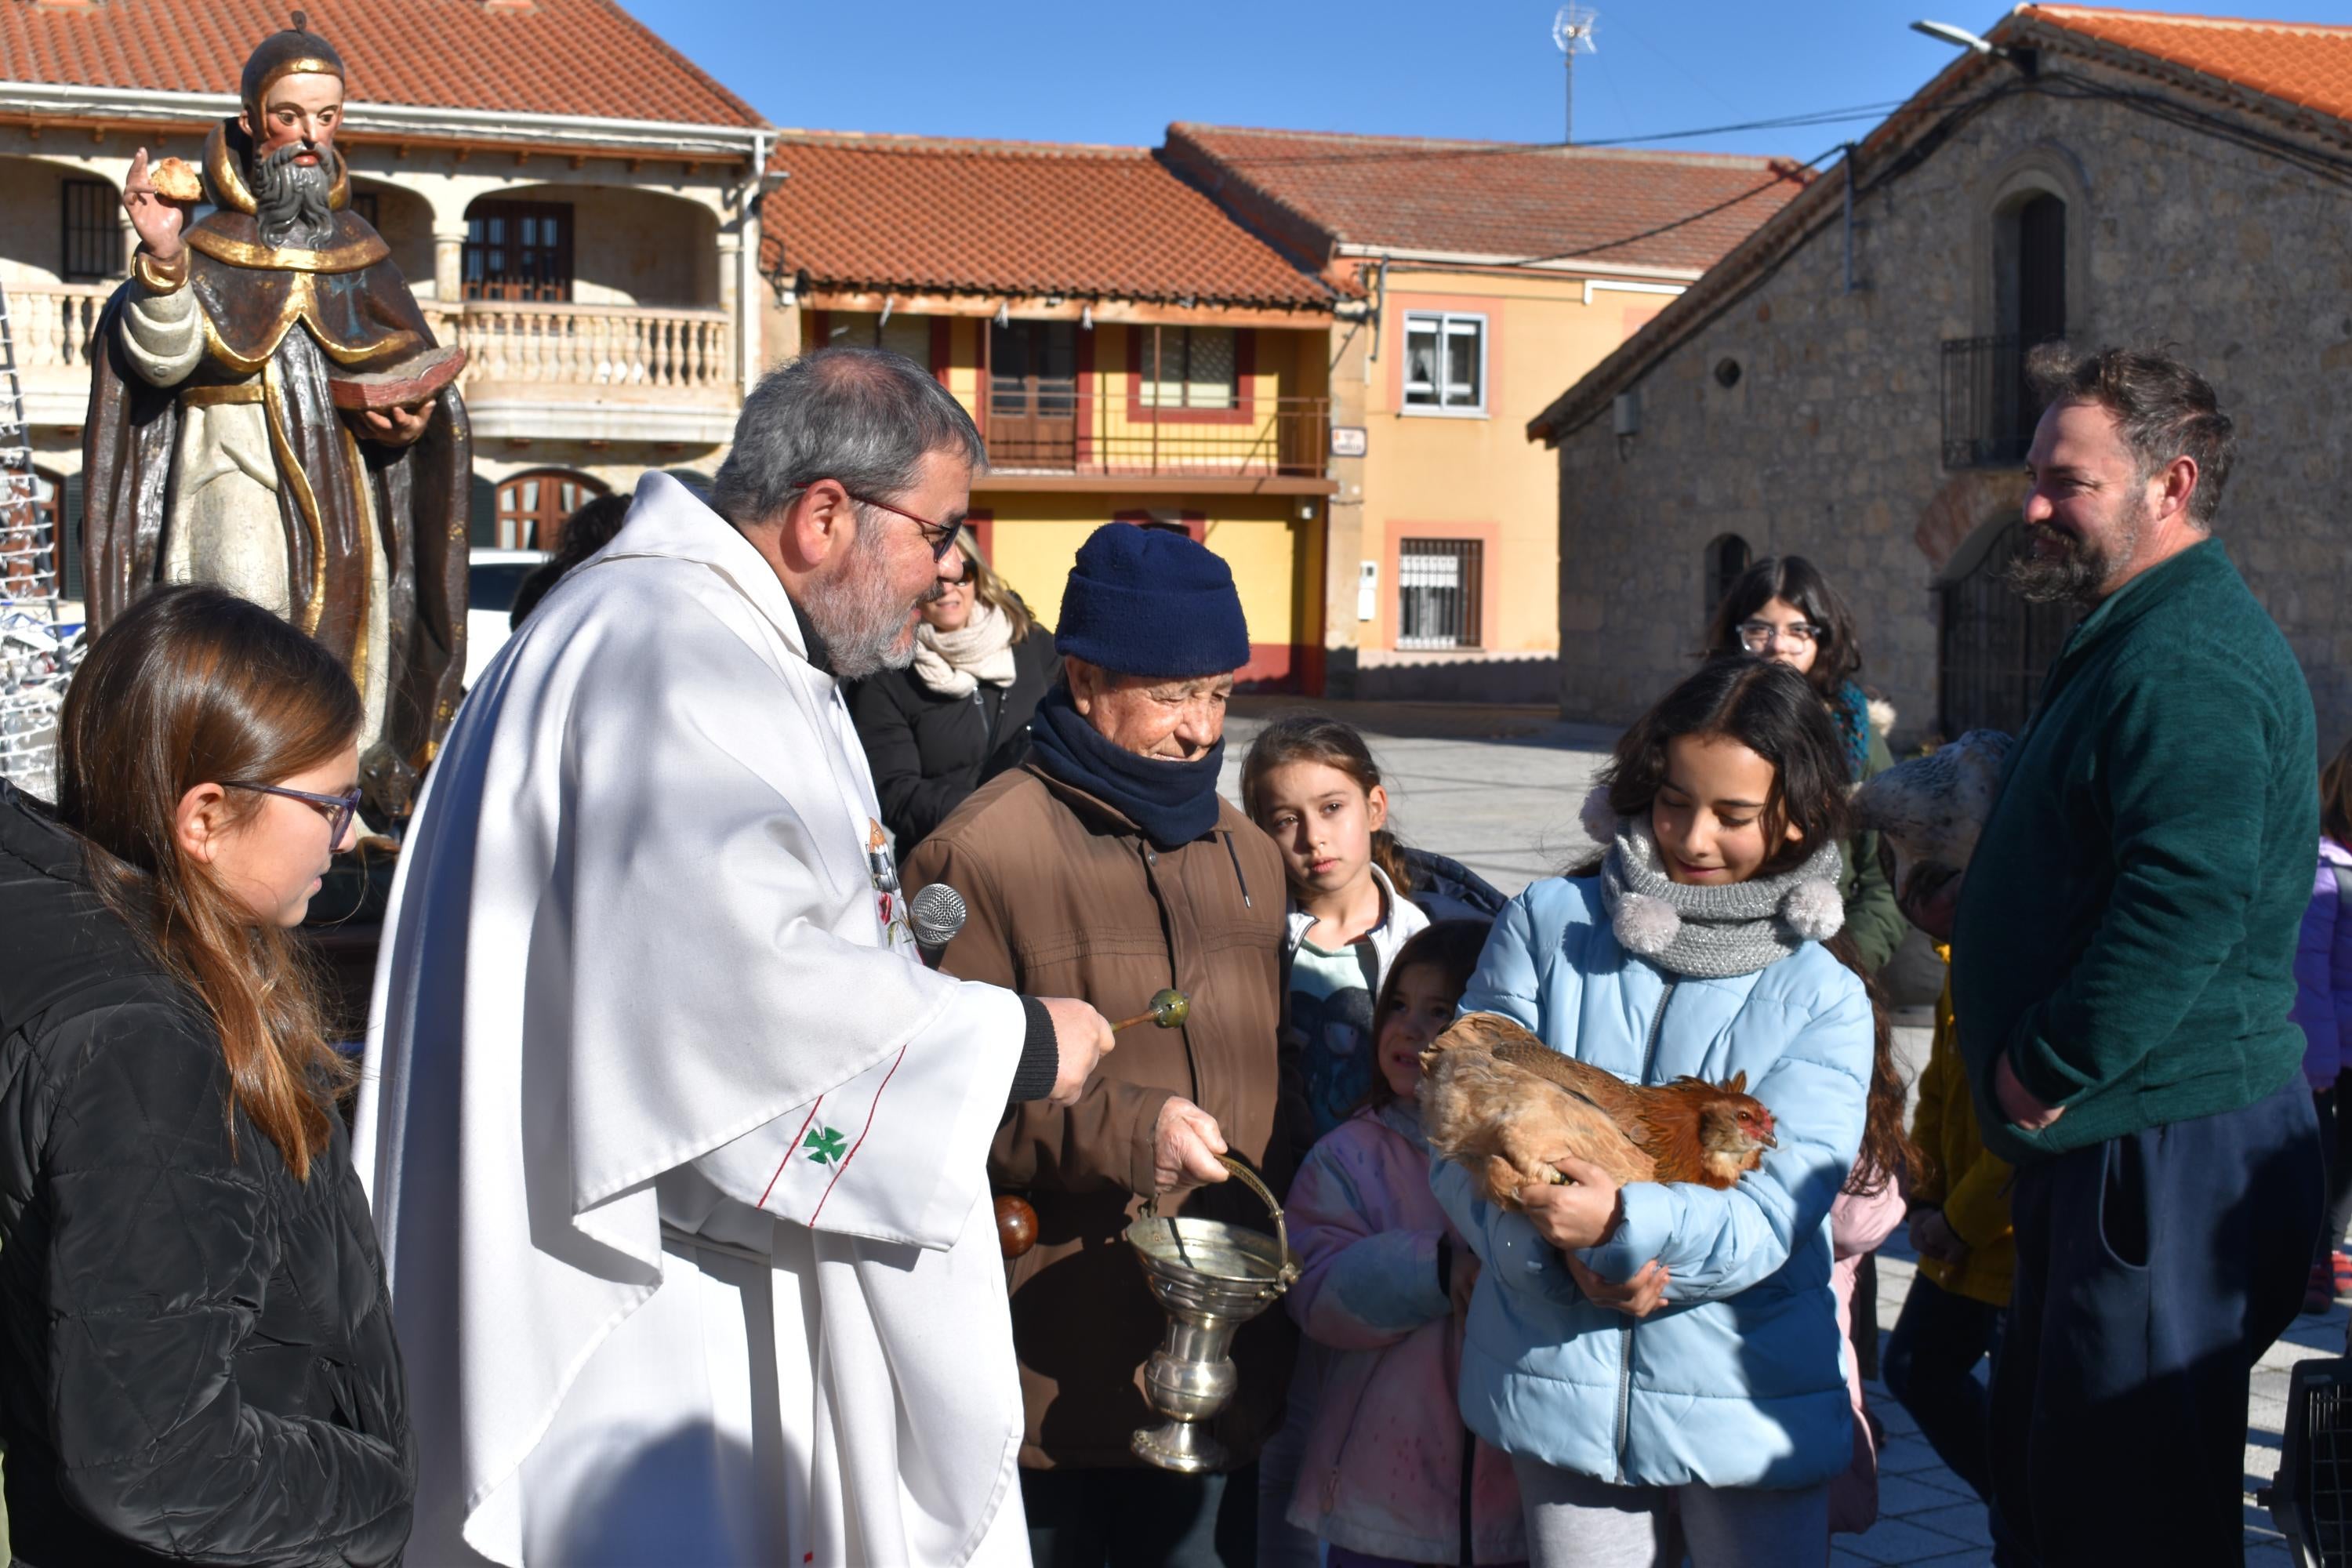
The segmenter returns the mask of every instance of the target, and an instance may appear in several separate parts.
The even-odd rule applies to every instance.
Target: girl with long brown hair
[[[9,1525],[19,1559],[44,1563],[184,1561],[375,1563],[396,1558],[407,1532],[415,1471],[383,1272],[334,1099],[352,1075],[325,1037],[318,988],[289,938],[336,849],[353,839],[361,700],[346,671],[318,644],[266,610],[213,588],[181,585],[151,593],[98,639],[73,680],[61,715],[57,807],[0,784],[0,939],[12,957],[0,984],[0,1051],[12,1067],[0,1087],[0,1321],[10,1337],[0,1394]]]
[[[1676,1518],[1696,1568],[1770,1568],[1824,1560],[1831,1517],[1828,1482],[1852,1465],[1850,1399],[1838,1347],[1830,1211],[1873,1139],[1869,1085],[1883,1037],[1866,982],[1825,943],[1843,929],[1839,844],[1850,832],[1846,772],[1830,714],[1802,678],[1784,665],[1746,656],[1709,661],[1664,697],[1620,741],[1594,825],[1611,845],[1597,879],[1547,879],[1526,889],[1496,921],[1460,1007],[1512,1019],[1556,1049],[1631,1081],[1655,1086],[1686,1074],[1718,1083],[1739,1077],[1774,1118],[1777,1143],[1732,1188],[1615,1181],[1580,1160],[1564,1163],[1569,1184],[1522,1188],[1513,1211],[1488,1203],[1482,1184],[1450,1161],[1436,1167],[1432,1185],[1448,1217],[1484,1263],[1468,1315],[1460,1405],[1472,1427],[1514,1456],[1535,1565],[1681,1561],[1664,1549]]]

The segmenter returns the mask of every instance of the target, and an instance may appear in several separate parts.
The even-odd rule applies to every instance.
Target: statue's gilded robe
[[[442,391],[425,435],[405,449],[359,437],[330,400],[331,374],[388,371],[436,344],[383,240],[342,202],[348,182],[338,170],[330,242],[314,249],[270,247],[261,238],[226,129],[215,129],[206,152],[206,185],[219,205],[186,229],[190,293],[202,321],[203,356],[179,383],[158,387],[134,369],[124,315],[150,291],[135,276],[110,299],[93,345],[93,386],[85,429],[84,561],[89,623],[100,631],[142,593],[166,579],[171,529],[188,526],[175,479],[186,454],[182,426],[196,406],[255,404],[266,424],[286,553],[287,603],[278,606],[351,667],[364,693],[380,689],[382,710],[362,777],[378,809],[402,812],[455,707],[462,679],[471,441],[464,405],[454,385]]]

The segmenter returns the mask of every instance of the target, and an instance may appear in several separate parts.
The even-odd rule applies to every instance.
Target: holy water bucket
[[[1167,1420],[1132,1434],[1131,1451],[1154,1466],[1188,1474],[1228,1468],[1229,1455],[1204,1425],[1231,1398],[1238,1381],[1229,1352],[1237,1328],[1269,1307],[1300,1274],[1300,1265],[1288,1247],[1283,1211],[1259,1177],[1231,1155],[1222,1157],[1231,1172],[1266,1204],[1276,1226],[1275,1237],[1223,1222],[1157,1215],[1150,1205],[1129,1226],[1125,1237],[1139,1256],[1148,1285],[1171,1319],[1166,1339],[1146,1364],[1145,1380],[1150,1404]]]

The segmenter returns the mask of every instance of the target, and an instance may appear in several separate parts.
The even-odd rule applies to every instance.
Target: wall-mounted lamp
[[[1091,331],[1094,327],[1094,316],[1090,300],[1083,305],[1080,323],[1083,330]]]
[[[1929,20],[1916,20],[1909,25],[1912,30],[1940,42],[1980,55],[2001,59],[2013,66],[2030,79],[2036,74],[2038,62],[2036,51],[1997,45],[1977,34],[1954,25]]]
[[[993,318],[994,324],[999,327],[1005,327],[1009,325],[1009,301],[1002,300]]]

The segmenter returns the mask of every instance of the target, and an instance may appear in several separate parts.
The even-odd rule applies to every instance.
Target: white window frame
[[[1490,326],[1488,316],[1482,312],[1410,310],[1403,311],[1403,352],[1401,359],[1399,412],[1403,416],[1462,418],[1484,418],[1488,416]],[[1447,341],[1457,324],[1474,324],[1477,338],[1477,402],[1474,405],[1444,405],[1443,379]],[[1414,404],[1409,399],[1413,384],[1411,378],[1411,338],[1415,323],[1433,323],[1438,335],[1439,405]]]

